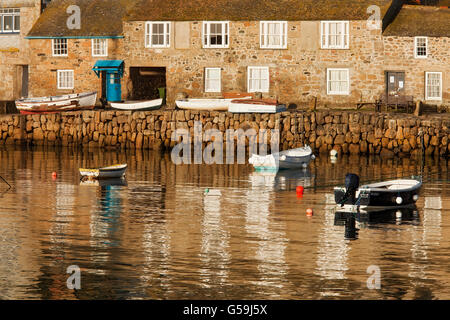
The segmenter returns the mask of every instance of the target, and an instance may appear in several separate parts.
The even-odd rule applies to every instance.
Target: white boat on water
[[[276,113],[286,111],[286,105],[280,104],[275,100],[267,100],[259,99],[261,100],[253,99],[237,99],[231,101],[230,106],[228,111],[234,113]]]
[[[137,101],[127,101],[120,103],[116,103],[110,102],[111,107],[115,109],[124,110],[152,110],[159,109],[163,103],[163,99],[153,99],[155,100]]]
[[[91,109],[95,107],[97,96],[97,92],[85,92],[87,93],[71,94],[56,96],[52,96],[31,98],[27,98],[16,100],[16,108],[23,114],[53,113],[63,111],[73,111]]]
[[[306,147],[297,148],[284,151],[277,153],[264,156],[253,154],[249,159],[249,163],[253,165],[256,170],[272,170],[285,169],[306,168],[311,160],[315,159],[314,155],[311,148],[308,146],[304,146]]]
[[[81,175],[81,176],[93,179],[102,179],[121,178],[125,173],[127,168],[127,164],[119,164],[111,166],[94,169],[90,169],[80,168],[79,171]]]

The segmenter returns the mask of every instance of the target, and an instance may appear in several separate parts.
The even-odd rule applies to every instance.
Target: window
[[[203,22],[203,48],[228,48],[229,44],[229,22]]]
[[[321,48],[326,49],[349,49],[349,21],[321,21]]]
[[[20,9],[0,9],[0,33],[19,33],[20,31]]]
[[[108,44],[107,39],[92,39],[92,56],[107,56],[108,54]]]
[[[146,48],[166,48],[170,47],[170,29],[171,25],[170,22],[146,22],[145,44]]]
[[[327,69],[327,95],[348,95],[349,93],[350,82],[349,79],[349,69]]]
[[[260,21],[260,35],[261,39],[260,46],[262,48],[287,48],[287,22],[265,21]]]
[[[265,93],[269,92],[269,68],[267,67],[248,67],[248,92],[265,92]]]
[[[425,95],[426,100],[438,100],[438,101],[442,100],[442,72],[426,72],[426,76]]]
[[[59,38],[57,39],[53,39],[52,42],[53,52],[53,56],[67,56],[68,54],[68,52],[67,39],[63,39]]]
[[[74,87],[74,71],[72,70],[58,70],[57,73],[57,88],[60,89],[73,89]]]
[[[206,68],[205,71],[205,92],[221,92],[221,68]]]
[[[414,44],[415,58],[427,58],[428,50],[427,51],[428,42],[428,38],[426,37],[415,37],[414,40]]]

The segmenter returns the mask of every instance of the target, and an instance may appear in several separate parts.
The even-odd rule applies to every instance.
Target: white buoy
[[[335,149],[332,149],[330,152],[330,156],[333,157],[337,157],[338,153]]]
[[[396,203],[399,205],[401,205],[403,203],[403,199],[401,197],[397,197],[396,199]]]
[[[419,194],[418,196],[417,194],[413,196],[413,201],[416,202],[419,198]]]

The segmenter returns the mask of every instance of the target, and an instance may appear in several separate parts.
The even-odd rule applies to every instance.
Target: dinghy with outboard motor
[[[374,211],[387,210],[414,206],[419,198],[419,194],[422,184],[421,178],[403,179],[393,180],[363,185],[359,187],[359,177],[355,174],[346,174],[345,187],[334,187],[335,203],[342,208],[339,209],[352,212],[362,209],[366,212]]]

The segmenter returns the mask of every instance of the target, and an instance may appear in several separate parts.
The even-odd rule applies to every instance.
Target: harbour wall
[[[137,112],[103,110],[105,111],[85,111],[40,115],[0,115],[0,145],[31,145],[131,149],[170,149],[178,142],[170,140],[175,129],[186,128],[193,134],[195,121],[201,122],[203,132],[209,129],[216,129],[223,133],[229,129],[254,129],[256,133],[263,129],[278,129],[280,133],[280,149],[284,150],[309,144],[316,152],[327,153],[333,149],[342,154],[380,154],[386,156],[416,154],[420,152],[423,139],[424,153],[443,156],[450,154],[450,118],[446,115],[427,115],[418,117],[410,114],[401,114],[349,111],[297,111],[274,114],[235,114],[224,112],[176,110],[141,111]],[[203,147],[210,142],[205,141]]]

